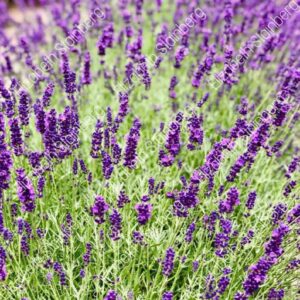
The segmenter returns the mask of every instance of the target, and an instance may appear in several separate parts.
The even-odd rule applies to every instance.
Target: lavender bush
[[[299,300],[300,232],[299,172],[300,168],[300,90],[300,1],[164,0],[149,1],[137,0],[40,0],[36,8],[36,1],[15,1],[15,8],[21,12],[22,20],[17,20],[2,0],[0,7],[0,299],[129,299],[162,300],[227,299],[242,300],[246,299]]]

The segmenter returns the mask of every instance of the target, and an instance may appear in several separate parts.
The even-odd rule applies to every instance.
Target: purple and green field
[[[1,0],[0,5],[0,300],[194,300],[198,299],[227,300],[300,300],[300,0],[246,0],[22,0],[6,2]]]

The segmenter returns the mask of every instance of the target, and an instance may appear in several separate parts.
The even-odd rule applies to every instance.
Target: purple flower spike
[[[194,150],[197,145],[200,146],[201,144],[202,146],[204,133],[202,128],[203,120],[202,116],[199,116],[199,117],[194,113],[189,119],[188,127],[189,129],[189,142],[188,146],[187,146],[189,150]]]
[[[91,74],[90,71],[90,66],[91,62],[90,53],[88,52],[87,51],[84,55],[84,66],[83,70],[82,81],[81,79],[83,85],[87,85],[91,84],[92,80]]]
[[[105,214],[108,210],[109,209],[109,205],[107,204],[102,196],[96,196],[94,205],[91,208],[91,214],[94,216],[96,223],[100,224],[104,223],[105,219],[104,218]]]
[[[16,118],[12,119],[11,118],[9,125],[10,125],[11,139],[11,144],[15,155],[18,156],[22,155],[24,151],[24,146],[23,142],[22,135],[18,119]]]
[[[299,224],[300,222],[300,204],[296,204],[296,206],[290,211],[289,212],[287,218],[287,222],[290,223],[294,222],[296,219]]]
[[[194,230],[195,232],[196,226],[194,222],[190,224],[188,228],[186,233],[185,240],[188,244],[189,243],[192,241]]]
[[[130,203],[130,199],[129,198],[126,194],[125,191],[121,191],[118,197],[118,199],[117,204],[118,208],[123,208],[126,203]]]
[[[113,291],[115,290],[110,290],[104,298],[104,300],[118,300],[118,296],[117,292]]]
[[[107,180],[110,179],[112,173],[114,168],[110,155],[107,152],[103,151],[101,152],[102,158],[102,167],[103,175]]]
[[[74,72],[70,69],[69,60],[67,54],[63,53],[65,54],[62,54],[62,70],[64,78],[64,81],[65,91],[67,94],[71,94],[75,93],[76,89],[76,73]]]
[[[145,225],[149,220],[151,217],[152,209],[152,204],[145,202],[147,203],[144,203],[136,204],[135,209],[138,214],[138,221],[141,225]]]
[[[229,213],[233,212],[235,206],[239,205],[240,202],[239,197],[239,193],[237,189],[238,188],[231,188],[228,193],[227,195],[227,199],[220,202],[219,207],[220,212],[223,213]]]
[[[6,265],[6,252],[2,246],[0,244],[0,281],[5,281],[5,280],[7,276]]]
[[[19,114],[20,120],[22,125],[26,126],[29,125],[29,106],[31,101],[30,97],[28,93],[22,90],[20,93],[20,98],[19,105],[18,110],[19,108]]]
[[[163,270],[162,272],[164,276],[169,277],[171,274],[174,268],[174,263],[175,253],[174,249],[170,247],[170,248],[167,249],[165,258],[163,262]]]
[[[17,177],[18,195],[19,199],[22,204],[22,210],[27,212],[31,212],[34,211],[35,207],[35,195],[34,188],[31,181],[29,179],[26,175],[24,169],[19,169],[17,170],[16,171]]]
[[[102,129],[104,125],[100,120],[97,120],[96,126],[95,130],[92,135],[92,145],[90,154],[92,158],[98,158],[100,157],[100,153],[103,137],[103,133]]]
[[[87,243],[86,246],[86,251],[84,255],[83,256],[84,265],[86,266],[90,263],[91,257],[92,245],[89,243]]]
[[[257,199],[257,195],[255,191],[251,192],[250,192],[248,196],[248,198],[246,204],[247,209],[250,210],[254,208],[256,197]]]
[[[136,165],[137,157],[137,148],[138,142],[140,138],[140,134],[141,124],[138,118],[136,118],[133,123],[133,124],[132,128],[131,128],[126,140],[126,144],[124,160],[124,166],[128,167],[130,169],[134,169]]]
[[[9,186],[11,168],[13,164],[10,151],[7,150],[7,146],[5,142],[5,124],[4,117],[2,113],[0,113],[0,200],[2,197],[2,191],[8,188]]]
[[[46,88],[43,95],[42,99],[42,103],[44,107],[48,107],[50,104],[50,100],[54,93],[54,91],[55,85],[53,83],[49,83]]]
[[[268,294],[268,300],[281,300],[283,299],[285,294],[283,289],[277,290],[273,288],[271,289],[270,290]]]
[[[165,291],[162,297],[162,300],[172,300],[173,298],[173,293],[171,291],[167,291],[166,293]]]
[[[115,209],[114,209],[112,214],[111,214],[109,218],[110,220],[111,228],[111,232],[110,236],[112,240],[116,240],[120,239],[120,235],[122,227],[121,221],[122,222],[121,214]]]

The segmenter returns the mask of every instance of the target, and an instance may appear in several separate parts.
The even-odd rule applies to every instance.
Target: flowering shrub
[[[26,19],[26,12],[35,1],[15,1],[25,16],[23,22],[15,22],[6,5],[0,4],[0,264],[0,299],[161,299],[165,300],[222,299],[299,299],[300,206],[299,201],[300,141],[299,137],[300,71],[300,1],[278,1],[116,0],[72,0],[56,1],[40,0],[40,7],[34,18]]]

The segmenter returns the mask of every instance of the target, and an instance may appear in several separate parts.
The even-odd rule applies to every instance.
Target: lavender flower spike
[[[24,169],[18,169],[17,171],[16,169],[17,179],[17,186],[18,186],[17,190],[19,199],[22,204],[22,210],[25,211],[30,212],[34,211],[35,207],[35,193],[34,188],[30,179],[26,176],[25,171]]]

